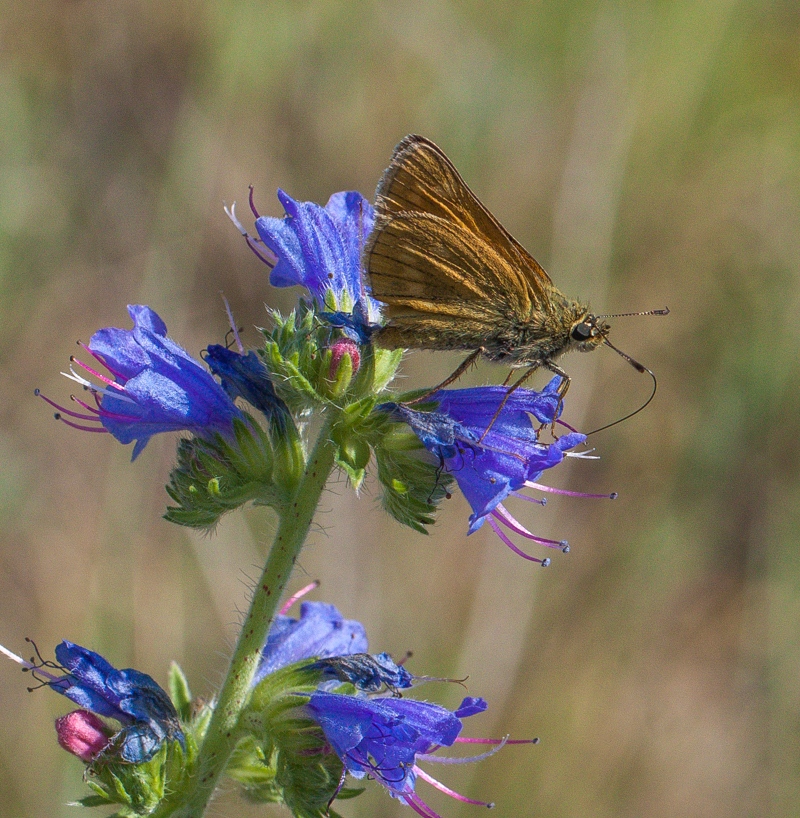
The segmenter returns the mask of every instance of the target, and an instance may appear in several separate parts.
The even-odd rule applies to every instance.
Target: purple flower
[[[366,652],[368,645],[365,630],[362,624],[354,620],[346,620],[334,605],[319,602],[302,602],[299,620],[279,613],[270,629],[253,685],[257,684],[269,674],[285,666],[307,658],[324,658]]]
[[[359,192],[351,191],[333,194],[324,208],[314,202],[298,202],[280,189],[277,194],[286,214],[283,219],[259,216],[255,224],[259,237],[278,260],[270,275],[270,283],[277,287],[301,285],[307,288],[321,307],[326,305],[326,293],[331,292],[338,308],[351,313],[354,305],[366,298],[361,271],[361,253],[366,238],[374,224],[375,217],[373,208]]]
[[[59,409],[57,417],[73,427],[89,431],[107,431],[122,443],[136,442],[131,459],[139,455],[152,435],[160,432],[186,430],[199,437],[209,437],[216,433],[232,434],[234,419],[244,417],[224,390],[201,364],[167,336],[166,326],[160,317],[147,306],[135,305],[127,307],[135,329],[104,328],[95,333],[85,348],[110,372],[111,378],[74,359],[75,363],[103,384],[99,387],[72,369],[70,377],[95,394],[96,407],[74,398],[87,414],[70,411],[45,398],[47,402]],[[63,415],[96,424],[92,426],[81,425],[66,419]]]
[[[536,483],[542,472],[559,464],[568,450],[584,442],[586,436],[573,431],[548,444],[539,442],[539,433],[530,416],[546,426],[556,420],[561,402],[558,390],[560,378],[555,376],[542,392],[519,388],[509,395],[506,387],[496,386],[454,390],[441,390],[430,397],[439,404],[433,412],[421,412],[403,404],[384,404],[383,407],[409,424],[426,448],[437,456],[443,469],[454,477],[472,508],[468,533],[474,533],[486,520],[510,548],[527,559],[549,565],[549,560],[540,560],[521,551],[502,530],[503,526],[532,541],[567,551],[567,542],[535,537],[508,513],[502,502],[510,495],[532,499],[517,493],[526,487],[555,492]],[[494,417],[505,399],[502,411]]]
[[[311,697],[305,708],[322,729],[326,739],[343,763],[346,771],[358,779],[368,774],[386,787],[391,795],[412,808],[424,818],[439,818],[415,791],[416,779],[420,777],[458,800],[485,806],[490,804],[466,798],[450,790],[423,771],[417,764],[419,760],[458,763],[479,760],[490,755],[506,742],[492,739],[464,740],[497,745],[491,752],[476,757],[455,759],[431,755],[442,746],[452,746],[457,740],[462,728],[462,719],[484,711],[487,706],[483,699],[466,697],[455,713],[432,703],[392,697],[364,698],[317,691]]]
[[[117,720],[124,727],[107,742],[124,761],[137,764],[146,762],[153,757],[165,740],[178,741],[185,746],[184,737],[176,711],[166,692],[148,675],[133,669],[118,670],[97,653],[68,641],[62,641],[55,649],[58,666],[47,663],[31,669],[47,677],[47,685],[92,713]],[[46,666],[66,671],[66,675],[57,677],[43,670]]]

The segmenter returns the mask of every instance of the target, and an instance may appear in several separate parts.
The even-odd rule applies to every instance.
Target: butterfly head
[[[596,348],[605,341],[610,330],[610,325],[591,314],[586,313],[573,323],[570,332],[570,336],[575,348],[581,351],[590,351]]]

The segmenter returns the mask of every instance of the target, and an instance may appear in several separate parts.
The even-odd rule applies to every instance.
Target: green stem
[[[335,449],[330,433],[333,419],[329,417],[308,460],[293,501],[281,511],[278,529],[263,572],[253,592],[253,597],[202,745],[199,752],[193,790],[173,814],[182,818],[201,818],[238,739],[236,728],[241,714],[249,699],[252,680],[258,666],[260,653],[295,562],[303,546],[321,495],[333,466]]]

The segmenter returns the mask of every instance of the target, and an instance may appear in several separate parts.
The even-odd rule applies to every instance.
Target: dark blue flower
[[[361,265],[361,253],[367,236],[372,229],[375,219],[374,209],[360,193],[351,191],[333,194],[324,208],[314,202],[298,202],[279,189],[278,197],[286,213],[284,219],[259,216],[255,224],[260,239],[277,259],[270,275],[270,283],[277,287],[300,285],[307,288],[320,307],[358,317],[357,325],[349,328],[363,337],[364,328],[372,321],[377,321],[380,313],[378,305],[365,291]]]
[[[584,442],[586,437],[578,432],[571,432],[550,443],[541,443],[531,415],[541,424],[551,424],[556,420],[561,402],[558,390],[560,378],[555,376],[542,392],[520,388],[508,394],[507,387],[495,386],[455,390],[440,390],[429,398],[439,404],[433,412],[422,412],[403,404],[386,404],[382,406],[409,424],[426,448],[436,455],[443,469],[454,477],[471,507],[469,533],[474,532],[488,519],[490,525],[512,549],[529,559],[546,562],[522,553],[499,528],[500,523],[523,536],[545,545],[566,549],[566,542],[535,537],[512,517],[502,504],[505,499],[525,487],[541,488],[536,482],[543,471],[559,464],[567,451]],[[502,411],[494,417],[504,400]]]
[[[67,675],[48,681],[49,686],[70,699],[81,707],[98,715],[114,719],[124,726],[111,740],[110,744],[124,761],[137,764],[145,762],[154,756],[164,741],[178,741],[185,746],[185,741],[176,710],[165,691],[148,675],[133,669],[118,670],[97,653],[68,641],[63,641],[54,650],[61,669],[67,671]]]
[[[367,692],[378,692],[385,688],[396,694],[398,690],[412,687],[415,677],[401,666],[397,665],[389,654],[384,652],[379,654],[357,653],[346,655],[339,655],[321,659],[309,665],[309,669],[322,670],[324,675],[342,682],[349,682],[360,690]]]
[[[335,606],[320,602],[302,602],[299,619],[279,614],[272,624],[253,683],[257,684],[269,674],[285,666],[307,658],[322,658],[366,652],[368,645],[364,626],[357,621],[345,619]]]
[[[432,753],[442,746],[452,746],[457,740],[462,728],[462,719],[485,710],[487,705],[483,699],[467,698],[455,713],[431,703],[393,697],[365,698],[318,691],[311,696],[306,708],[310,715],[321,727],[326,739],[343,763],[346,771],[358,779],[368,774],[385,786],[393,797],[410,806],[420,815],[432,818],[436,815],[414,790],[417,777],[421,777],[460,800],[479,803],[453,793],[417,767],[417,760],[436,761]],[[487,740],[497,746],[503,742]]]
[[[75,359],[77,365],[103,384],[98,386],[72,369],[70,377],[92,392],[98,405],[93,406],[74,398],[89,414],[73,412],[46,400],[60,410],[58,417],[74,427],[90,431],[107,431],[124,444],[136,441],[131,459],[139,455],[152,435],[160,432],[186,430],[200,437],[209,437],[215,433],[232,434],[234,419],[244,417],[225,391],[202,365],[167,336],[167,329],[161,318],[147,306],[136,305],[127,307],[135,329],[105,328],[95,333],[86,348],[110,373],[110,378]],[[66,419],[64,415],[97,425],[85,426]]]
[[[222,387],[231,399],[242,398],[258,409],[273,423],[280,429],[285,428],[290,415],[288,408],[282,399],[277,395],[266,366],[256,353],[252,350],[245,355],[221,345],[214,344],[208,346],[203,357],[209,368],[220,380]]]

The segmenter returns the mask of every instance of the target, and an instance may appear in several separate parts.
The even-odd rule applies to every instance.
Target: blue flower
[[[209,368],[219,378],[223,388],[232,401],[240,397],[262,412],[279,429],[285,429],[290,417],[288,408],[283,400],[277,395],[266,366],[256,353],[252,350],[245,355],[217,344],[207,346],[203,357]]]
[[[391,795],[427,818],[437,818],[437,814],[415,792],[416,778],[420,777],[459,800],[490,806],[484,802],[473,801],[453,792],[421,770],[417,764],[418,760],[431,761],[462,762],[478,760],[488,754],[469,759],[442,759],[430,754],[443,746],[451,746],[457,741],[462,728],[462,719],[485,710],[487,706],[482,698],[466,698],[455,712],[431,703],[393,697],[366,698],[316,691],[305,706],[309,714],[321,727],[327,741],[341,760],[347,772],[357,778],[369,775],[386,787]],[[505,742],[493,740],[476,740],[482,743],[496,744],[498,750]]]
[[[335,606],[320,602],[302,602],[299,620],[279,613],[271,627],[262,654],[261,661],[254,678],[253,685],[257,684],[269,674],[285,666],[307,658],[324,658],[366,652],[368,645],[364,626],[357,621],[345,619]]]
[[[110,373],[109,377],[74,359],[74,363],[104,384],[99,387],[72,369],[70,377],[92,392],[97,405],[93,406],[74,398],[89,414],[70,411],[44,398],[49,403],[59,409],[59,418],[73,427],[89,431],[108,431],[124,445],[136,440],[132,460],[139,455],[152,435],[160,432],[186,430],[200,437],[209,437],[216,433],[232,435],[234,418],[245,418],[225,391],[201,364],[167,336],[167,329],[161,318],[147,306],[136,305],[127,307],[135,329],[104,328],[95,333],[86,348]],[[64,415],[97,425],[84,426],[66,419]]]
[[[348,655],[339,655],[321,659],[307,666],[313,670],[322,670],[324,675],[342,682],[349,682],[363,692],[378,692],[385,688],[397,695],[399,690],[412,687],[415,677],[403,667],[396,664],[388,653],[383,652],[379,654],[355,653]]]
[[[70,699],[81,707],[98,715],[114,719],[123,725],[122,729],[112,737],[109,744],[115,749],[122,760],[135,764],[144,763],[153,757],[164,741],[179,741],[185,748],[185,741],[176,710],[165,691],[148,675],[133,669],[118,670],[97,653],[68,641],[63,641],[54,649],[60,668],[68,672],[58,679],[47,674],[50,679],[47,683],[50,687]]]
[[[286,213],[284,219],[258,216],[255,225],[260,239],[277,259],[270,275],[270,283],[277,287],[300,285],[307,289],[321,308],[339,311],[350,319],[339,316],[335,323],[351,330],[363,341],[366,326],[380,317],[379,304],[366,294],[361,265],[361,254],[364,243],[374,224],[375,216],[373,207],[359,192],[351,191],[333,194],[324,208],[314,202],[298,202],[279,189],[278,197]]]
[[[472,509],[468,533],[473,533],[487,520],[503,541],[517,553],[533,561],[550,563],[526,554],[516,547],[502,530],[501,525],[540,544],[567,550],[567,543],[536,537],[515,520],[503,506],[503,501],[525,487],[544,488],[536,482],[543,471],[559,464],[567,451],[584,442],[586,436],[573,431],[548,444],[542,443],[530,416],[545,425],[556,421],[561,403],[558,387],[561,379],[555,376],[542,392],[519,388],[509,395],[506,387],[496,386],[454,390],[440,390],[429,398],[439,404],[433,412],[422,412],[403,404],[385,404],[381,407],[408,423],[428,450],[435,454],[444,470],[455,478]],[[499,415],[495,416],[504,399],[506,401]]]

